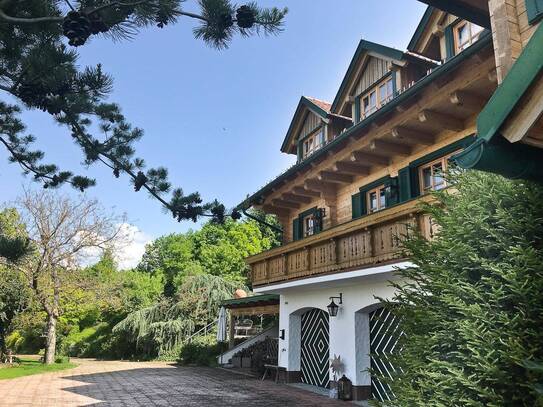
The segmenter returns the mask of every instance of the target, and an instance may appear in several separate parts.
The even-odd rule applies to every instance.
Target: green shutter
[[[419,169],[418,165],[411,165],[407,168],[409,168],[410,182],[410,186],[411,198],[414,198],[420,195],[420,186],[419,173]]]
[[[399,170],[398,175],[399,198],[399,202],[404,202],[412,198],[411,187],[411,183],[410,168],[406,167]]]
[[[303,151],[303,142],[300,140],[297,145],[297,155],[298,161],[299,163],[302,159]]]
[[[446,60],[447,60],[453,57],[455,52],[453,27],[450,25],[445,28],[444,33],[445,38],[446,54]]]
[[[362,216],[361,210],[362,206],[361,199],[361,194],[359,191],[359,193],[352,195],[352,219],[355,219],[361,216]]]
[[[320,210],[320,209],[315,208],[315,215],[316,223],[314,229],[314,233],[316,234],[321,232],[323,228],[323,222],[322,213]]]
[[[300,224],[301,226],[300,220],[301,219],[297,218],[293,220],[293,241],[296,241],[300,239]]]
[[[525,0],[526,7],[529,23],[533,25],[534,24],[540,20],[543,16],[543,0]]]

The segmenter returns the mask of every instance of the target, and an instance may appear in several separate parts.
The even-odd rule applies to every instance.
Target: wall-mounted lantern
[[[281,329],[280,332],[279,339],[284,340],[285,338],[285,329]]]
[[[332,317],[336,317],[338,313],[339,307],[342,303],[342,293],[340,293],[339,296],[328,297],[332,300],[330,304],[327,306],[329,315]],[[334,299],[339,299],[338,304],[334,303]]]

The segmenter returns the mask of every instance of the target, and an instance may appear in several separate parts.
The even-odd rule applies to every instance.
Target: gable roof
[[[394,61],[403,62],[408,60],[417,63],[426,65],[431,64],[428,60],[422,59],[412,54],[405,53],[397,49],[362,39],[360,41],[356,51],[350,63],[346,73],[338,91],[332,104],[331,109],[332,112],[337,112],[338,106],[340,104],[341,98],[352,77],[353,74],[364,56],[365,55],[370,52],[385,59],[389,59]]]
[[[305,117],[304,114],[307,109],[323,119],[326,119],[332,116],[340,117],[345,119],[352,120],[349,118],[345,118],[341,116],[331,114],[331,103],[316,98],[310,97],[302,96],[299,102],[292,120],[284,140],[281,147],[282,152],[288,153],[289,144],[296,135],[295,133],[301,120]]]
[[[416,48],[431,19],[432,15],[436,9],[432,6],[428,6],[425,11],[407,47],[407,50],[414,52]]]

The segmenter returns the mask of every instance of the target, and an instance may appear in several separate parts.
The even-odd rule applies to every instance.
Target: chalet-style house
[[[391,398],[387,387],[368,372],[369,367],[385,372],[394,366],[377,364],[370,355],[393,351],[398,333],[398,323],[383,311],[378,298],[390,298],[395,291],[387,282],[397,279],[393,270],[410,265],[399,250],[399,240],[415,226],[429,239],[436,232],[429,217],[421,214],[419,203],[431,199],[427,192],[447,187],[442,174],[450,164],[451,156],[465,168],[478,168],[510,176],[541,180],[543,166],[535,159],[542,156],[543,135],[541,121],[543,82],[540,74],[543,66],[543,32],[539,22],[543,12],[543,0],[474,0],[452,1],[428,0],[429,5],[405,52],[362,39],[359,44],[333,101],[328,102],[305,96],[301,98],[281,147],[281,152],[297,155],[297,163],[240,204],[241,208],[257,207],[278,217],[283,229],[283,246],[248,258],[254,292],[279,295],[279,343],[278,365],[285,369],[287,380],[327,387],[333,378],[329,368],[329,358],[339,355],[344,365],[344,373],[353,382],[355,399]]]

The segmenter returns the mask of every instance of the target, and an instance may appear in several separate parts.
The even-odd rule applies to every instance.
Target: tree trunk
[[[0,363],[2,363],[2,360],[7,351],[6,347],[5,338],[5,331],[4,324],[2,323],[0,323]]]
[[[47,328],[46,341],[44,363],[46,364],[50,364],[54,363],[55,359],[56,347],[56,329],[57,317],[52,313],[48,313],[47,324]]]

